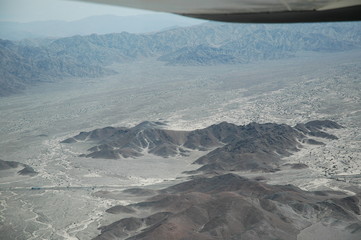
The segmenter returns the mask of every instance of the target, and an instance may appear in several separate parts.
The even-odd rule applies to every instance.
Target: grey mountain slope
[[[215,64],[228,64],[241,63],[245,63],[246,61],[242,59],[238,59],[229,51],[224,51],[221,49],[203,45],[199,45],[194,47],[185,47],[170,53],[162,56],[158,58],[160,61],[164,61],[171,65],[184,64],[194,65]]]
[[[208,23],[190,27],[173,29],[149,34],[132,34],[127,32],[101,35],[77,36],[55,39],[14,42],[1,40],[0,45],[1,62],[0,75],[0,91],[1,97],[18,91],[22,88],[44,81],[54,80],[67,77],[95,77],[112,73],[105,67],[113,63],[128,62],[147,57],[158,57],[167,64],[184,65],[208,65],[242,63],[293,57],[298,51],[323,51],[328,52],[355,49],[361,47],[361,32],[359,23],[310,24],[288,25],[255,25]]]
[[[361,232],[360,211],[360,195],[349,197],[339,192],[308,192],[291,185],[270,185],[245,178],[232,174],[227,174],[208,178],[203,177],[179,184],[162,190],[162,193],[143,202],[127,206],[139,210],[145,210],[152,213],[148,218],[125,218],[106,226],[100,228],[101,234],[94,239],[100,240],[111,239],[203,239],[211,240],[219,239],[297,239],[297,235],[304,229],[321,222],[324,226],[331,226],[336,223],[348,232],[349,239],[356,239]]]
[[[334,33],[343,31],[336,26],[326,25],[327,30],[319,28],[319,25],[273,25],[269,26],[251,25],[217,24],[210,23],[204,24],[204,28],[197,32],[195,38],[204,40],[199,44],[195,39],[196,44],[182,48],[167,54],[158,59],[169,64],[184,65],[194,64],[198,65],[211,64],[240,63],[245,63],[262,60],[268,60],[286,58],[294,56],[297,51],[337,51],[341,49],[348,49],[356,46],[360,46],[360,30],[358,29],[352,34],[347,33],[342,37]],[[227,40],[221,37],[221,36],[228,36]]]
[[[108,127],[87,132],[83,132],[71,138],[65,139],[62,143],[90,142],[96,145],[88,150],[91,153],[80,155],[93,158],[106,158],[115,159],[142,156],[144,151],[159,156],[166,157],[178,155],[184,155],[193,150],[214,150],[194,162],[203,166],[196,171],[206,171],[223,170],[227,171],[238,170],[253,170],[274,171],[278,166],[280,159],[285,156],[288,156],[302,147],[302,142],[309,140],[314,136],[331,139],[337,139],[337,137],[327,133],[322,130],[324,128],[342,128],[337,123],[327,120],[322,121],[312,121],[305,124],[299,124],[294,128],[284,124],[271,124],[273,123],[262,124],[252,123],[245,126],[239,126],[225,122],[213,125],[209,127],[192,131],[175,131],[164,129],[162,124],[158,122],[144,122],[132,128],[120,128]]]
[[[26,86],[38,84],[43,81],[49,81],[55,79],[70,77],[94,77],[106,74],[108,72],[98,65],[92,64],[95,61],[79,62],[76,58],[69,56],[61,56],[61,54],[55,54],[43,47],[24,46],[15,44],[12,42],[4,40],[0,40],[0,62],[1,66],[0,71],[0,96],[4,96],[16,93],[25,88]]]

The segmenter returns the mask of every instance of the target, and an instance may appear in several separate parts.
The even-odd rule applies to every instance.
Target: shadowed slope
[[[334,122],[326,120],[327,121],[315,121],[304,124],[299,124],[294,127],[283,124],[266,123],[266,124],[251,123],[244,126],[238,126],[234,124],[224,122],[210,126],[206,128],[192,131],[177,131],[164,129],[164,124],[159,122],[144,122],[132,128],[120,128],[108,127],[87,132],[82,132],[76,136],[66,139],[61,143],[89,142],[93,142],[97,145],[87,150],[91,153],[80,155],[86,157],[115,159],[141,156],[145,153],[166,157],[181,155],[187,155],[190,151],[195,150],[205,151],[215,149],[194,162],[203,166],[196,171],[230,170],[252,170],[275,171],[278,167],[279,160],[284,156],[288,156],[302,147],[302,143],[324,144],[309,137],[318,137],[330,139],[337,139],[337,137],[323,131],[324,128],[341,128],[341,126]]]
[[[349,197],[339,192],[308,192],[291,185],[271,185],[251,180],[232,174],[227,174],[210,178],[200,178],[176,185],[163,190],[161,194],[151,198],[147,201],[132,205],[133,208],[155,212],[149,218],[126,218],[105,227],[101,227],[102,233],[94,239],[203,239],[224,239],[296,239],[300,231],[321,221],[325,225],[331,225],[336,222],[353,237],[361,233],[357,226],[361,226],[358,217],[360,213],[360,195]]]
[[[14,161],[5,161],[0,159],[0,171],[14,168],[23,167],[23,169],[17,172],[20,175],[26,175],[33,176],[37,174],[38,174],[33,168],[28,165]]]

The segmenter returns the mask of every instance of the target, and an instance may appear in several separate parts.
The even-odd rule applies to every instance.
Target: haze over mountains
[[[142,34],[134,34],[126,32],[102,35],[78,36],[54,39],[32,40],[27,40],[16,42],[5,40],[0,41],[1,66],[0,73],[0,96],[4,96],[18,92],[28,86],[44,81],[52,81],[63,78],[72,77],[97,77],[114,73],[113,69],[107,68],[113,63],[123,63],[151,57],[170,65],[209,65],[247,63],[266,60],[290,58],[304,51],[327,52],[342,51],[361,48],[361,31],[357,23],[350,23],[279,25],[257,25],[209,23],[190,27],[173,29],[154,33]]]
[[[168,29],[166,28],[184,27],[201,23],[206,21],[170,14],[152,14],[129,16],[124,16],[106,15],[94,16],[74,21],[43,21],[22,23],[14,22],[0,22],[0,38],[10,40],[16,40],[40,38],[53,38],[66,37],[76,35],[102,34],[126,32],[133,33],[145,33],[158,31]]]

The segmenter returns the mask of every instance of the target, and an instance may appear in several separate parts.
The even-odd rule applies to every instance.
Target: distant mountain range
[[[67,37],[77,35],[104,34],[125,32],[134,33],[146,33],[159,31],[171,28],[191,26],[205,22],[205,21],[172,14],[158,13],[160,14],[150,14],[130,16],[122,16],[106,15],[94,16],[74,21],[43,21],[23,23],[13,22],[0,22],[0,38],[10,40],[16,40],[40,38],[54,38]]]
[[[144,122],[132,128],[121,128],[108,127],[87,132],[82,132],[76,136],[66,139],[61,143],[91,142],[97,145],[87,150],[91,153],[80,155],[86,157],[116,159],[142,156],[145,152],[163,157],[168,157],[178,155],[186,155],[193,150],[213,150],[193,163],[203,165],[196,172],[248,170],[276,171],[282,157],[291,155],[302,147],[303,143],[322,145],[323,143],[314,139],[314,137],[330,139],[337,139],[337,137],[323,131],[324,128],[335,129],[343,128],[335,122],[326,120],[324,121],[312,121],[305,124],[299,124],[293,127],[283,124],[275,124],[269,123],[265,124],[251,123],[245,126],[239,126],[224,122],[210,126],[206,128],[192,131],[176,131],[164,129],[162,123],[156,122]]]
[[[169,65],[208,65],[246,63],[264,60],[269,60],[287,58],[294,56],[301,51],[331,52],[357,49],[361,48],[361,29],[359,23],[287,24],[264,25],[242,24],[206,23],[200,25],[182,28],[178,28],[147,34],[132,34],[127,32],[101,35],[75,36],[55,39],[25,40],[18,42],[0,40],[0,97],[16,92],[30,84],[67,77],[97,77],[102,75],[115,73],[105,67],[112,63],[119,63],[131,61],[146,57],[155,57]]]

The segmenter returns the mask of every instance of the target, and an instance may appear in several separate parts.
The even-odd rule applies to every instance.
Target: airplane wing
[[[350,21],[357,21],[361,20],[361,0],[79,0],[81,1],[106,4],[157,11],[167,12],[192,17],[213,20],[231,22],[275,23],[306,22]]]

